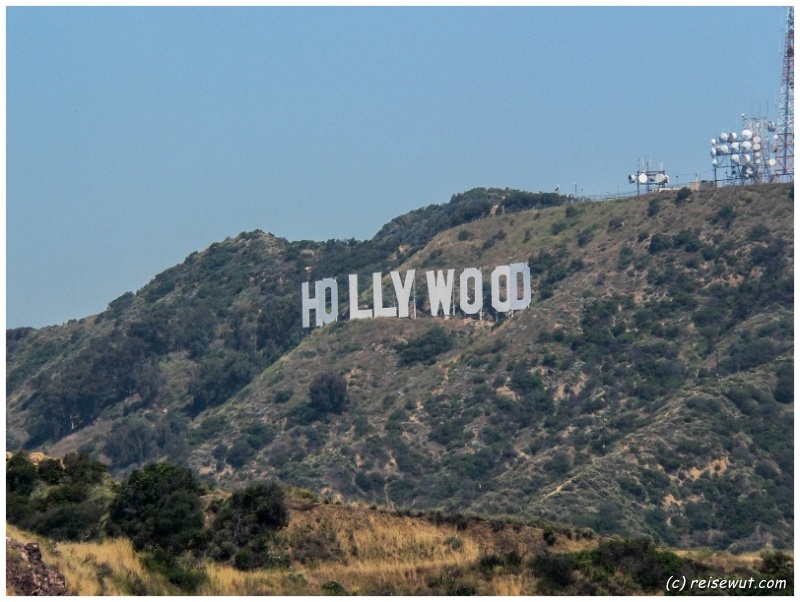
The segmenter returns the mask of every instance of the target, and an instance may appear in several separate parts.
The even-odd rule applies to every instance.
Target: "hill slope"
[[[421,507],[544,516],[610,533],[647,534],[672,545],[746,549],[792,546],[793,440],[785,434],[793,415],[793,244],[791,187],[766,185],[609,201],[563,205],[562,197],[481,188],[392,221],[370,241],[289,242],[258,231],[216,244],[163,273],[136,294],[122,295],[103,314],[59,327],[8,331],[8,446],[42,447],[56,455],[83,446],[123,472],[158,456],[189,463],[208,478],[229,486],[263,475],[352,499]],[[347,273],[383,273],[385,290],[391,291],[390,269],[418,270],[417,319],[342,320],[319,329],[300,329],[300,281],[336,276],[344,292]],[[521,261],[530,265],[534,292],[532,306],[511,316],[485,311],[481,319],[430,317],[422,270],[484,266],[485,280],[491,267]],[[341,415],[309,412],[309,388],[316,375],[344,375],[349,401]]]

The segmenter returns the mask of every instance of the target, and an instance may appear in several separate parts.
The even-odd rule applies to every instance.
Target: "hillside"
[[[655,546],[650,540],[597,537],[591,530],[556,525],[543,521],[390,509],[361,503],[340,503],[294,488],[288,498],[273,485],[255,484],[231,493],[202,486],[183,469],[159,463],[133,473],[123,482],[109,481],[103,466],[78,453],[59,459],[15,453],[7,462],[10,509],[7,526],[7,593],[18,595],[158,595],[181,594],[214,595],[411,595],[652,594],[664,592],[668,578],[688,578],[683,594],[724,593],[793,594],[792,556],[772,551],[734,556],[727,553],[678,552]],[[152,523],[151,510],[159,517],[190,500],[181,519]],[[736,585],[697,585],[710,578],[736,580]],[[239,538],[229,527],[234,524],[245,535]],[[268,493],[254,497],[247,492]]]
[[[607,533],[642,534],[672,546],[745,550],[793,546],[793,439],[785,433],[793,418],[793,196],[788,185],[763,185],[565,205],[564,197],[481,188],[395,219],[369,241],[290,242],[256,230],[214,245],[159,275],[142,290],[119,297],[102,314],[56,327],[8,331],[8,448],[41,448],[57,456],[79,448],[110,464],[119,475],[157,457],[187,463],[206,478],[229,488],[263,476],[345,499],[410,507],[549,518]],[[300,282],[333,276],[345,292],[349,272],[365,282],[380,271],[388,299],[393,271],[417,270],[417,319],[341,320],[321,328],[301,329]],[[532,274],[533,303],[512,316],[484,310],[482,317],[430,317],[423,270],[482,266],[487,291],[491,267],[526,261]],[[320,373],[345,376],[348,402],[341,413],[310,412],[310,385]]]

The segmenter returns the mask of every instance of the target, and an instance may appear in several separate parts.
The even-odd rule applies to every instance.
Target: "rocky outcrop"
[[[41,552],[37,543],[31,543],[23,544],[7,537],[6,542],[6,548],[7,594],[34,596],[44,596],[67,595],[67,590],[64,576],[54,569],[46,566],[43,562]]]

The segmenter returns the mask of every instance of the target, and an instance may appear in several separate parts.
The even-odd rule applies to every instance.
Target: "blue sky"
[[[592,195],[631,191],[627,178],[642,157],[663,165],[677,185],[710,175],[710,138],[741,127],[740,113],[777,117],[785,7],[719,8],[43,8],[9,7],[6,14],[6,147],[7,327],[44,326],[97,313],[125,291],[139,289],[156,274],[213,242],[257,228],[290,239],[369,238],[395,216],[480,185],[567,192]]]

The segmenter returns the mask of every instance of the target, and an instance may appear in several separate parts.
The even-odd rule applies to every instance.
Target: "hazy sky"
[[[103,311],[108,302],[213,242],[258,228],[290,239],[369,238],[390,218],[479,185],[568,192],[590,195],[631,191],[627,178],[642,157],[663,165],[677,185],[710,175],[710,138],[741,127],[741,113],[777,118],[785,7],[759,8],[11,8],[6,10],[7,94],[7,326],[44,326]]]

